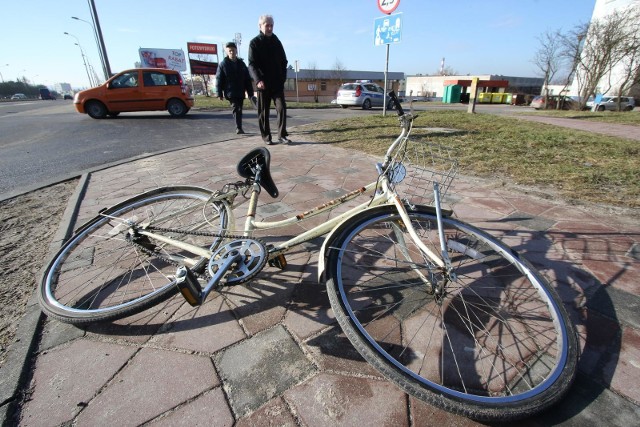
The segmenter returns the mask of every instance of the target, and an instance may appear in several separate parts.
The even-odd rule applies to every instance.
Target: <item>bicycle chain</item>
[[[241,239],[247,239],[247,237],[242,235],[238,235],[192,231],[188,231],[159,227],[149,226],[144,229],[151,231],[168,232],[179,234],[223,238],[234,240]],[[181,264],[165,256],[159,252],[150,249],[141,244],[136,242],[134,238],[131,237],[126,239],[130,244],[138,248],[144,253],[151,257],[157,258],[177,267],[181,267]],[[250,178],[244,181],[238,181],[226,184],[222,189],[213,194],[216,196],[229,192],[230,188],[237,189],[244,186],[249,188],[251,184]],[[205,268],[203,273],[192,272],[196,278],[204,278],[209,281],[210,277],[208,272],[208,268]],[[268,247],[262,240],[251,238],[258,241],[266,248]],[[246,198],[246,192],[239,192],[238,194]],[[136,230],[133,228],[134,235]]]

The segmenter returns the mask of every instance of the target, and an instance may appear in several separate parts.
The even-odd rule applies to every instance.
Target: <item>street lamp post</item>
[[[80,49],[82,58],[86,73],[90,83],[90,86],[93,87],[94,85],[93,81],[90,75],[89,70],[87,66],[86,58],[84,54],[84,52],[79,42],[79,39],[74,35],[67,32],[64,32],[64,34],[72,37],[76,39],[77,43],[75,43],[79,48]]]
[[[72,19],[84,22],[91,26],[93,32],[99,55],[102,67],[103,72],[106,77],[107,80],[108,78],[108,74],[102,50],[100,46],[99,37],[98,39],[98,34],[94,25],[90,22],[80,18],[73,16],[72,15]]]
[[[104,63],[105,75],[105,80],[108,80],[111,76],[111,70],[102,34],[98,16],[94,1],[92,0],[88,0],[92,17],[93,22],[95,26],[95,32],[98,38],[99,47],[101,51]]]

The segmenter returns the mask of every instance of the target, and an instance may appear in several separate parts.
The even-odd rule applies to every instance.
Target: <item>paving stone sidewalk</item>
[[[283,271],[267,268],[247,286],[238,286],[225,290],[225,297],[211,295],[204,306],[194,309],[179,296],[136,316],[109,324],[82,329],[52,321],[45,321],[34,358],[25,399],[19,405],[19,419],[6,421],[24,426],[171,425],[259,426],[266,425],[314,426],[337,425],[421,426],[440,425],[479,425],[473,421],[446,413],[413,399],[375,372],[353,349],[334,321],[325,290],[316,280],[318,242],[312,242],[288,256],[289,268]],[[578,326],[583,350],[578,379],[567,398],[558,406],[520,425],[636,425],[640,406],[640,281],[640,223],[636,218],[592,206],[572,206],[483,180],[460,176],[449,200],[458,217],[500,237],[530,260],[554,282]],[[76,225],[94,216],[99,209],[157,186],[185,184],[214,188],[236,180],[235,164],[247,151],[262,144],[259,137],[250,137],[182,150],[132,162],[90,174],[77,213]],[[293,133],[294,144],[271,146],[273,177],[280,190],[279,199],[262,198],[263,212],[271,220],[304,210],[375,179],[374,159],[355,152],[310,142],[303,132]]]

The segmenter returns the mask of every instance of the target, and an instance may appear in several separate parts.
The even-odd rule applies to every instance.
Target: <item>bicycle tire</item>
[[[38,294],[41,308],[47,315],[64,322],[75,324],[115,320],[135,314],[168,298],[178,292],[175,282],[176,264],[196,257],[171,246],[140,239],[135,244],[131,242],[131,227],[123,221],[181,230],[220,233],[226,228],[230,213],[226,205],[220,202],[207,202],[211,195],[211,191],[197,187],[180,186],[155,189],[124,201],[103,211],[78,229],[50,261],[44,273]],[[198,246],[214,248],[220,239],[192,234],[188,235],[163,231],[163,235],[172,236]],[[206,266],[200,257],[203,272]]]
[[[563,397],[575,377],[578,354],[577,333],[557,293],[527,261],[490,235],[474,227],[451,218],[443,218],[448,252],[458,280],[448,283],[442,297],[437,297],[415,270],[416,265],[425,277],[442,282],[443,277],[429,260],[423,257],[409,236],[402,247],[396,234],[404,232],[396,207],[380,206],[355,215],[338,228],[327,243],[325,278],[330,302],[339,324],[354,346],[368,362],[409,394],[445,410],[481,421],[506,421],[524,418],[547,408]],[[433,208],[418,206],[408,214],[423,242],[436,253],[440,253],[436,219]]]

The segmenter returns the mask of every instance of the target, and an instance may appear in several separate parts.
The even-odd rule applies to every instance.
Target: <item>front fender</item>
[[[325,281],[324,275],[325,265],[325,254],[327,246],[333,239],[336,234],[343,224],[352,217],[348,217],[337,226],[333,228],[331,232],[326,235],[319,253],[318,262],[318,283],[323,284]]]

